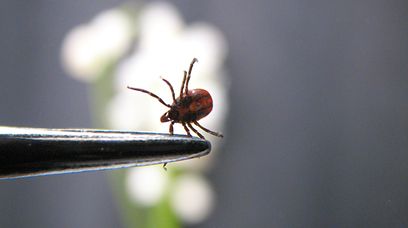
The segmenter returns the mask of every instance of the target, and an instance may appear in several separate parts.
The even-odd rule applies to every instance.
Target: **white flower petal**
[[[150,105],[149,100],[145,97],[138,94],[132,94],[130,90],[128,91],[124,91],[116,94],[109,103],[107,107],[107,120],[110,127],[115,129],[128,130],[139,130],[137,131],[149,130],[148,124],[149,118],[145,118],[152,114],[150,114],[150,109],[146,108]]]
[[[131,200],[135,201],[135,202],[145,206],[151,206],[158,202],[164,194],[167,185],[169,180],[166,172],[161,167],[153,166],[146,167],[139,167],[130,169],[127,174],[126,183],[126,188]]]
[[[177,10],[173,5],[163,2],[154,2],[156,3],[149,4],[143,11],[140,17],[141,30],[140,35],[140,48],[144,50],[161,50],[166,47],[166,42],[160,42],[164,40],[170,41],[178,39],[179,34],[182,30],[183,26],[183,22]]]
[[[154,70],[155,68],[151,66],[152,61],[148,57],[147,59],[145,53],[139,53],[134,55],[123,61],[119,66],[117,70],[115,81],[115,85],[116,89],[121,90],[126,90],[128,85],[133,87],[149,89],[149,85],[159,78],[158,75],[154,75]]]
[[[63,65],[68,73],[74,77],[81,80],[86,81],[92,81],[97,76],[100,69],[95,61],[99,55],[98,47],[94,45],[93,40],[93,35],[89,28],[85,26],[79,26],[71,30],[63,42],[62,51],[62,59]]]
[[[125,14],[118,10],[108,10],[98,15],[94,20],[87,24],[81,25],[74,28],[69,32],[63,42],[62,49],[62,61],[64,66],[69,74],[78,79],[88,82],[93,80],[100,75],[104,67],[112,61],[118,58],[128,49],[131,42],[132,34],[129,20]]]
[[[96,44],[101,50],[101,54],[108,55],[115,57],[118,57],[124,53],[129,47],[130,42],[132,37],[131,24],[129,19],[127,15],[121,11],[113,9],[114,10],[109,10],[102,13],[97,16],[90,25],[97,31],[98,39],[95,39]]]
[[[183,38],[182,45],[186,48],[197,57],[199,57],[199,61],[202,73],[208,76],[215,76],[214,71],[218,70],[222,65],[226,56],[227,52],[227,43],[225,38],[222,33],[218,29],[211,25],[207,23],[202,22],[200,23],[196,23],[188,27],[185,32]]]
[[[192,224],[198,223],[203,221],[210,213],[213,207],[214,201],[214,194],[210,186],[205,179],[201,176],[193,174],[184,174],[177,179],[175,183],[171,200],[173,208],[177,214],[184,222]]]

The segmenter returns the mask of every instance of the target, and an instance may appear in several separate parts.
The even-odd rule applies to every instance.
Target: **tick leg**
[[[190,123],[187,123],[188,127],[196,133],[200,138],[205,139],[203,135],[198,132]]]
[[[200,128],[206,132],[215,136],[219,137],[223,137],[223,135],[217,132],[214,132],[206,128],[201,125],[196,121],[193,122],[193,123]]]
[[[170,108],[172,106],[170,105],[165,103],[160,97],[153,93],[149,91],[142,89],[138,88],[134,88],[129,86],[126,88],[134,90],[148,94],[153,97],[157,99],[158,99],[159,102],[166,106]]]
[[[194,58],[191,63],[190,66],[187,76],[187,79],[185,87],[185,91],[186,95],[188,91],[188,87],[191,76],[192,69],[195,62],[197,62],[199,61],[195,58]]]
[[[169,81],[161,77],[161,78],[169,87],[170,88],[173,100],[173,102],[176,102],[175,93],[173,87]]]
[[[186,132],[189,137],[193,137],[192,136],[189,129],[188,128],[185,123],[182,123],[183,126]]]
[[[183,92],[186,80],[187,74],[186,70],[185,72],[184,70],[184,74],[182,83],[180,91],[180,98],[183,96]]]
[[[170,123],[169,130],[170,135],[173,135],[174,134],[174,130],[173,125],[174,125],[174,121],[173,121]]]

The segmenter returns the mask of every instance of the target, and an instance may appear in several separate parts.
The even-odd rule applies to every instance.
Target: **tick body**
[[[129,87],[127,88],[148,94],[156,99],[165,106],[169,108],[169,110],[163,114],[160,120],[162,122],[170,122],[169,130],[170,134],[173,134],[173,125],[176,123],[182,124],[188,136],[191,136],[190,129],[201,138],[205,139],[203,135],[196,130],[193,126],[193,124],[208,133],[219,137],[223,137],[222,134],[209,130],[198,123],[199,120],[206,116],[212,111],[213,105],[212,98],[208,91],[201,89],[195,89],[189,90],[188,87],[191,76],[192,69],[194,64],[198,60],[194,58],[191,63],[188,72],[184,71],[184,75],[180,91],[180,94],[178,98],[175,97],[175,93],[173,87],[170,82],[163,78],[162,79],[169,87],[172,94],[173,102],[171,105],[166,103],[160,97],[153,93],[144,89]]]

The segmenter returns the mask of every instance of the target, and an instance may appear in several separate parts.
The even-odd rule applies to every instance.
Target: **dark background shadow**
[[[408,227],[408,181],[408,47],[408,2],[403,0],[345,1],[303,0],[275,1],[216,0],[204,1],[175,0],[187,21],[207,20],[222,29],[226,35],[231,49],[227,64],[231,78],[231,104],[225,141],[225,151],[221,152],[211,176],[217,193],[217,206],[211,218],[199,227]],[[86,97],[86,85],[69,78],[62,70],[59,56],[62,39],[70,28],[91,18],[101,10],[114,6],[121,1],[60,1],[41,0],[29,2],[3,1],[0,10],[0,63],[1,67],[0,100],[0,124],[7,125],[42,127],[92,127]],[[80,174],[33,178],[0,182],[0,227],[120,227],[119,215],[104,173],[84,173]]]

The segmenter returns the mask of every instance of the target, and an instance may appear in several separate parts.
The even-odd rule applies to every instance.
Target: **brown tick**
[[[173,132],[173,126],[176,122],[182,124],[188,136],[191,136],[190,129],[196,133],[200,138],[205,139],[203,135],[198,132],[192,125],[192,123],[206,132],[215,136],[222,137],[224,136],[220,133],[214,132],[200,125],[197,121],[208,115],[212,110],[213,102],[209,92],[203,89],[195,89],[189,90],[188,87],[191,76],[191,73],[194,63],[198,61],[195,57],[191,63],[188,72],[184,71],[184,75],[179,96],[176,100],[174,89],[170,82],[163,78],[160,78],[169,86],[173,100],[173,104],[167,104],[157,95],[149,91],[143,89],[130,87],[128,86],[127,88],[148,94],[170,109],[161,116],[161,122],[170,122],[169,131],[172,136]]]

